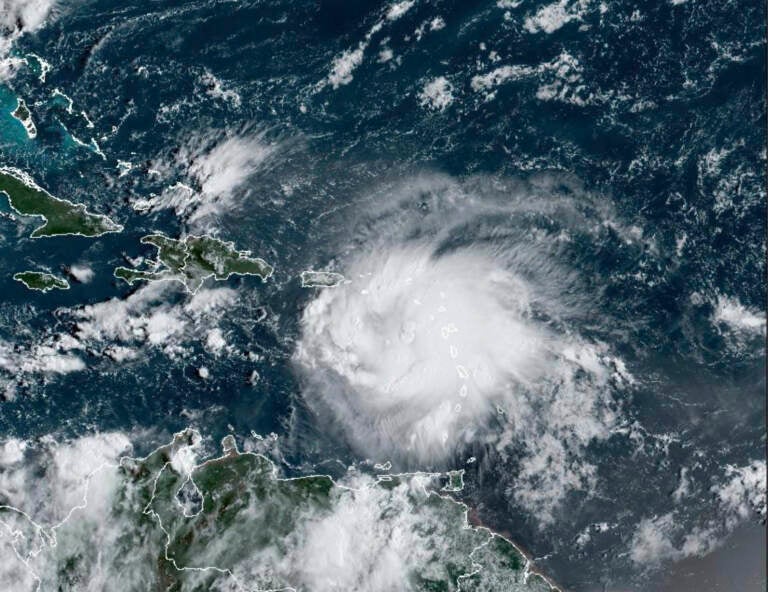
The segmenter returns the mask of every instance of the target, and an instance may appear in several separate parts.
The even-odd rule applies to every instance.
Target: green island
[[[17,106],[11,115],[19,121],[24,127],[29,139],[34,139],[37,135],[37,130],[32,118],[31,114],[24,100],[18,97],[17,102]]]
[[[335,287],[344,282],[345,278],[342,274],[332,272],[307,270],[300,273],[301,286],[307,288],[317,287],[322,288],[326,288]]]
[[[114,272],[114,276],[132,284],[137,281],[174,280],[183,284],[192,293],[196,292],[207,278],[213,277],[217,280],[224,280],[233,275],[257,275],[264,281],[272,275],[274,268],[261,258],[252,258],[249,251],[237,251],[232,242],[226,242],[206,235],[200,236],[191,236],[181,239],[173,239],[161,234],[151,234],[141,238],[142,243],[154,246],[157,250],[157,258],[152,263],[152,269],[145,270],[125,267],[117,267]]]
[[[123,227],[105,216],[89,212],[86,206],[55,197],[37,185],[31,177],[22,171],[8,167],[0,167],[0,192],[5,194],[12,209],[18,214],[24,216],[36,216],[44,219],[44,223],[32,231],[31,238],[36,238],[66,235],[77,235],[87,237],[95,237],[108,233],[123,231]]]
[[[143,459],[125,458],[91,476],[86,505],[74,510],[54,528],[42,526],[17,509],[0,505],[0,520],[17,535],[10,540],[19,557],[27,557],[26,568],[33,572],[41,590],[80,590],[96,582],[119,582],[122,591],[294,590],[298,592],[325,592],[343,590],[398,590],[416,592],[554,592],[557,588],[532,570],[529,560],[510,542],[484,528],[468,525],[466,506],[439,492],[454,478],[446,474],[418,473],[375,477],[356,473],[342,485],[324,474],[288,479],[277,477],[275,464],[259,454],[239,452],[231,435],[222,440],[223,455],[197,464],[195,451],[200,435],[188,429]],[[33,543],[38,550],[24,554]]]
[[[65,290],[70,288],[69,283],[64,279],[45,272],[29,271],[25,271],[14,274],[13,279],[23,283],[28,289],[40,291],[44,293],[54,289],[58,289]]]

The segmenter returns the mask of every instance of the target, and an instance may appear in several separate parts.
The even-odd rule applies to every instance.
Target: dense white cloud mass
[[[0,26],[7,30],[12,30],[17,29],[20,24],[22,31],[34,31],[40,28],[51,11],[55,3],[53,0],[2,0],[0,3]]]
[[[363,487],[339,499],[333,512],[317,520],[308,521],[306,530],[302,535],[303,542],[298,550],[300,575],[307,588],[321,592],[330,592],[340,590],[358,590],[381,591],[402,589],[404,574],[428,562],[435,550],[425,547],[423,537],[419,535],[418,523],[425,518],[412,510],[408,497],[411,492],[409,487],[399,487],[390,492],[367,483]],[[391,520],[380,520],[383,509],[393,511]]]
[[[766,317],[764,312],[750,309],[746,307],[735,298],[731,298],[720,296],[717,301],[713,317],[715,322],[723,324],[733,331],[740,332],[760,334],[765,332],[766,322]]]
[[[765,520],[766,514],[766,460],[760,460],[741,467],[730,465],[726,465],[726,472],[727,480],[712,487],[712,491],[716,496],[722,506],[727,526],[732,527],[740,521],[749,517],[754,512]]]
[[[302,335],[295,358],[306,371],[306,399],[317,413],[330,415],[343,429],[354,446],[375,458],[396,457],[413,466],[442,466],[464,443],[493,442],[503,457],[510,450],[523,456],[518,477],[507,492],[546,523],[552,519],[551,511],[570,489],[592,489],[595,468],[582,458],[582,450],[590,441],[608,438],[619,417],[609,397],[610,386],[631,381],[621,361],[611,356],[604,344],[587,341],[555,321],[574,304],[571,297],[558,298],[552,291],[574,292],[574,278],[529,237],[510,239],[510,229],[493,229],[501,239],[448,249],[450,232],[482,215],[504,214],[509,220],[533,205],[514,200],[489,210],[469,196],[451,195],[436,207],[441,222],[415,240],[373,237],[368,248],[350,258],[343,273],[351,282],[320,293],[304,310]]]
[[[362,415],[371,421],[358,436],[361,440],[371,435],[369,429],[374,426],[387,447],[407,449],[424,461],[449,451],[464,429],[472,430],[489,409],[488,404],[501,397],[504,390],[515,383],[528,388],[546,369],[549,335],[530,326],[525,319],[529,298],[525,284],[479,253],[456,253],[432,261],[429,252],[405,249],[373,254],[348,269],[349,277],[357,278],[351,285],[323,293],[305,310],[305,335],[298,358],[312,367],[329,368],[345,379],[356,394],[347,397],[336,411],[349,414],[349,422]]]
[[[55,0],[0,0],[0,80],[9,77],[22,61],[18,58],[9,57],[10,50],[15,40],[24,33],[36,31],[42,26],[54,9],[56,4]]]

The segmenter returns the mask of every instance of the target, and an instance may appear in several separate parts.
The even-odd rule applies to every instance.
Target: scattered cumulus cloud
[[[559,1],[539,8],[534,14],[526,17],[523,26],[530,33],[537,33],[541,32],[550,34],[558,30],[573,20],[581,20],[584,12],[589,4],[589,0],[579,0],[575,2],[568,0],[559,0]]]
[[[118,363],[125,363],[139,358],[142,352],[153,349],[173,358],[187,355],[191,344],[198,341],[213,354],[232,353],[218,324],[237,300],[237,293],[230,288],[222,287],[200,290],[192,296],[184,295],[179,301],[176,288],[170,282],[149,282],[125,298],[113,298],[99,303],[59,310],[61,318],[68,327],[66,331],[50,331],[34,337],[31,343],[14,345],[0,341],[0,385],[6,398],[13,398],[19,385],[34,377],[45,379],[87,370],[86,360],[95,356],[109,359]]]
[[[437,111],[443,111],[453,102],[454,98],[452,93],[453,87],[451,83],[443,76],[432,79],[432,80],[426,83],[424,87],[418,96],[421,105],[426,108]]]
[[[263,133],[225,134],[223,139],[214,131],[189,139],[177,153],[173,163],[156,163],[154,169],[164,177],[173,178],[180,169],[184,175],[184,179],[171,184],[158,195],[136,199],[132,204],[135,209],[141,211],[154,211],[173,208],[177,215],[192,224],[201,224],[236,207],[237,196],[244,190],[249,179],[269,166],[279,148],[277,144],[266,139]]]
[[[368,48],[374,35],[383,29],[386,24],[397,20],[409,11],[415,4],[415,0],[404,0],[391,4],[387,9],[384,17],[371,26],[364,38],[352,49],[344,50],[333,59],[328,77],[317,85],[318,91],[329,84],[335,89],[348,84],[353,80],[353,73],[363,62],[365,52]],[[380,57],[380,61],[389,61],[385,59]]]
[[[667,561],[678,561],[687,557],[706,555],[719,547],[734,529],[752,517],[762,520],[766,518],[766,461],[758,460],[743,466],[726,465],[723,476],[710,489],[717,502],[717,516],[686,530],[682,530],[691,522],[678,515],[681,509],[643,519],[638,525],[630,543],[629,558],[639,566],[651,567]]]
[[[470,84],[472,90],[483,95],[486,101],[495,99],[496,93],[496,88],[505,83],[534,78],[540,83],[535,94],[537,99],[543,101],[557,101],[582,106],[593,101],[597,98],[590,94],[585,96],[586,88],[582,78],[582,67],[577,58],[564,50],[560,55],[551,61],[542,63],[535,66],[521,65],[503,65],[483,74],[478,74],[473,77]]]

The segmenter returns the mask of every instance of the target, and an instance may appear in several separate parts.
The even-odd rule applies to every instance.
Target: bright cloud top
[[[471,431],[489,409],[489,404],[514,384],[528,386],[543,374],[549,335],[526,322],[529,297],[525,284],[480,253],[457,253],[434,259],[424,250],[401,249],[364,258],[353,266],[352,276],[360,279],[339,289],[325,291],[305,310],[305,333],[298,359],[309,366],[331,369],[345,379],[354,392],[343,400],[330,401],[346,422],[355,422],[357,417],[369,418],[358,436],[364,440],[372,427],[387,446],[402,447],[423,460],[447,453],[462,432]]]
[[[11,77],[21,61],[19,58],[9,57],[14,41],[24,33],[37,31],[41,27],[54,9],[56,4],[54,0],[0,0],[0,80]]]
[[[557,262],[551,249],[557,238],[517,232],[515,218],[536,211],[536,198],[478,201],[440,179],[421,180],[413,185],[419,201],[427,194],[435,196],[427,216],[414,218],[401,200],[393,213],[385,208],[372,213],[380,221],[362,225],[366,248],[349,248],[352,255],[342,270],[350,282],[318,293],[305,309],[295,359],[305,379],[304,398],[312,410],[360,452],[379,460],[398,459],[410,467],[444,467],[467,446],[492,444],[496,452],[516,465],[514,479],[504,484],[506,493],[545,523],[552,522],[554,510],[569,490],[594,491],[597,470],[586,458],[586,448],[592,441],[608,439],[621,420],[621,406],[613,393],[632,381],[621,360],[611,355],[605,344],[581,338],[569,317],[577,318],[583,305],[575,276]],[[469,226],[488,239],[466,243]]]

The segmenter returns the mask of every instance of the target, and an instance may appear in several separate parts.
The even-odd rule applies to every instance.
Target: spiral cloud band
[[[576,290],[572,276],[551,255],[551,239],[537,242],[530,237],[536,232],[513,232],[511,227],[531,206],[505,205],[500,211],[474,213],[470,197],[458,200],[459,208],[442,194],[434,211],[440,222],[420,219],[418,233],[402,225],[402,215],[394,215],[381,239],[351,256],[343,270],[348,282],[331,289],[320,290],[304,311],[301,336],[295,358],[306,377],[305,399],[310,407],[339,426],[352,446],[376,459],[395,458],[410,466],[432,467],[444,465],[467,444],[491,444],[504,458],[513,449],[518,456],[518,478],[509,491],[521,504],[544,513],[568,490],[591,487],[595,469],[581,457],[589,441],[607,438],[620,413],[610,398],[611,385],[623,380],[621,361],[610,356],[605,345],[582,338],[564,316],[578,316],[572,297],[566,302],[566,293]],[[565,295],[558,299],[553,284]],[[469,231],[473,240],[459,239]],[[490,239],[478,240],[482,232]]]

